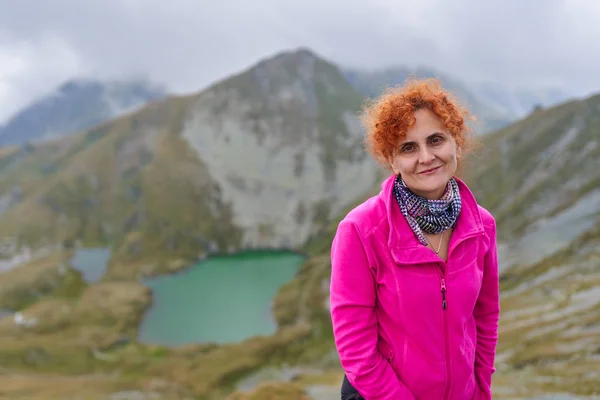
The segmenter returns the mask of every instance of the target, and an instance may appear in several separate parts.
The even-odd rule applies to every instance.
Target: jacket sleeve
[[[341,221],[333,241],[331,253],[332,269],[330,289],[330,308],[335,342],[342,366],[350,382],[366,400],[414,400],[413,396],[401,382],[389,363],[377,349],[378,329],[375,311],[376,293],[375,277],[371,269],[360,236],[353,222]]]
[[[492,376],[495,371],[494,363],[495,359],[496,346],[498,341],[498,327],[500,310],[499,299],[499,281],[498,262],[495,223],[492,218],[492,224],[489,235],[490,241],[489,247],[484,259],[484,266],[481,290],[474,310],[474,314],[477,330],[477,344],[475,356],[475,373],[479,390],[475,397],[476,400],[488,400],[492,399],[491,387],[492,380]]]

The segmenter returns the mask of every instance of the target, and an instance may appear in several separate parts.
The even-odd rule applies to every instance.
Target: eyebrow
[[[429,139],[437,135],[441,135],[444,136],[446,135],[442,132],[435,132],[429,135],[428,135],[426,139]],[[404,141],[406,142],[401,142],[400,145],[410,144],[414,144],[417,142],[411,141]]]

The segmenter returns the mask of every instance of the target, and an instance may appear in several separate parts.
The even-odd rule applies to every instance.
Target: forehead
[[[415,141],[426,138],[435,133],[449,133],[444,123],[431,111],[427,109],[420,109],[414,112],[414,116],[415,120],[413,125],[407,130],[405,141]]]

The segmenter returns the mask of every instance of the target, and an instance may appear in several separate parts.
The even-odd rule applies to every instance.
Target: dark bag
[[[341,400],[365,400],[359,393],[351,384],[348,379],[346,375],[344,375],[344,376],[341,389]]]

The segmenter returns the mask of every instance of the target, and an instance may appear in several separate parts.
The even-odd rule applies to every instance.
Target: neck
[[[428,200],[438,200],[442,198],[444,193],[446,189],[441,189],[434,192],[430,191],[423,191],[415,190],[407,186],[411,192],[415,194]]]

